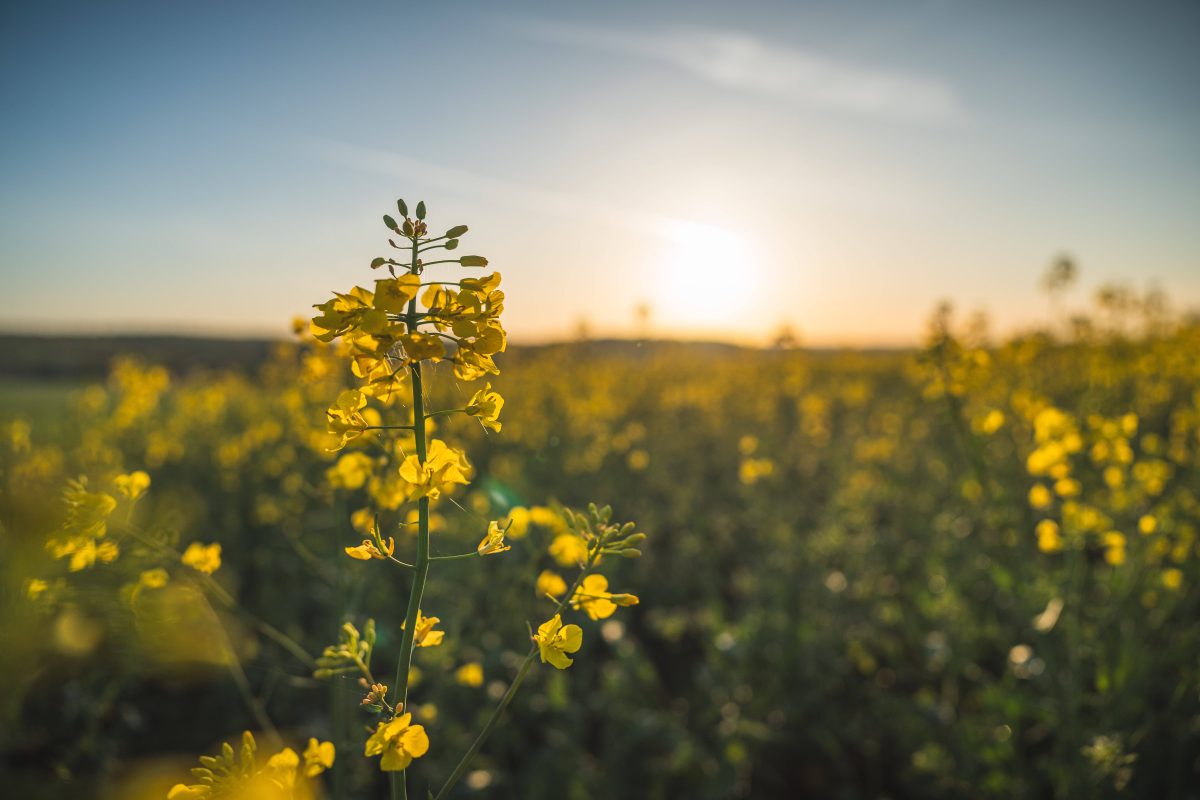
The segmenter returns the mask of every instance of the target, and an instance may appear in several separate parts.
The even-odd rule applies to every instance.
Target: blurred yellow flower
[[[1036,509],[1043,509],[1049,506],[1053,499],[1051,492],[1047,489],[1045,485],[1039,483],[1033,485],[1030,489],[1028,495],[1028,501],[1030,506]]]
[[[476,688],[482,685],[484,678],[484,674],[482,665],[476,662],[469,662],[461,666],[456,670],[455,675],[456,680],[459,684],[470,687]]]
[[[131,500],[136,500],[143,496],[151,482],[150,476],[144,471],[139,470],[131,473],[118,475],[113,482],[115,487],[120,494]]]
[[[1037,524],[1035,531],[1037,536],[1039,549],[1045,553],[1053,553],[1063,550],[1063,542],[1058,524],[1052,520],[1044,519]]]
[[[559,575],[549,570],[543,570],[539,575],[536,582],[535,593],[540,597],[548,596],[556,599],[567,591],[568,586],[565,580]]]
[[[315,738],[310,738],[303,755],[305,764],[304,775],[309,778],[314,777],[333,766],[335,758],[335,748],[333,742],[320,742]]]
[[[181,561],[184,565],[189,566],[207,575],[211,575],[221,567],[221,545],[217,543],[206,545],[199,542],[192,542],[182,555]]]
[[[553,539],[548,549],[549,553],[560,566],[567,567],[578,565],[586,560],[588,551],[586,542],[576,535],[569,533],[561,533]]]

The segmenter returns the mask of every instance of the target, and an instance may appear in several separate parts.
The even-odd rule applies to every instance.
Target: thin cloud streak
[[[776,45],[750,33],[718,31],[699,28],[680,28],[655,34],[535,19],[519,27],[519,33],[540,41],[642,57],[674,66],[713,84],[735,90],[783,99],[799,104],[934,125],[948,125],[962,121],[965,113],[953,87],[942,80],[841,61],[800,49]]]
[[[463,186],[470,187],[471,198],[490,200],[536,214],[554,216],[595,225],[605,225],[627,232],[635,232],[665,241],[675,241],[678,225],[695,224],[690,220],[660,214],[635,212],[623,207],[596,201],[579,195],[506,181],[482,174],[411,158],[380,149],[324,139],[310,138],[307,144],[316,156],[329,163],[373,174],[398,177],[410,181],[422,182],[449,192],[459,192]]]

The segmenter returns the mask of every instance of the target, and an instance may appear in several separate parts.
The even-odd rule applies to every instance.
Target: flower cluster
[[[285,747],[262,762],[258,759],[257,744],[253,735],[247,730],[243,735],[239,753],[228,743],[223,744],[220,754],[199,758],[201,766],[191,770],[198,782],[190,785],[177,784],[168,792],[168,800],[217,800],[221,798],[252,798],[264,800],[294,800],[298,798],[313,798],[319,795],[309,782],[333,766],[335,755],[334,744],[311,738],[302,754],[297,754],[291,747]]]

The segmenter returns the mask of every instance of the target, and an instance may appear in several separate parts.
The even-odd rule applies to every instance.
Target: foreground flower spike
[[[556,614],[553,618],[542,624],[533,638],[539,650],[541,661],[560,669],[565,669],[575,662],[565,654],[578,652],[582,644],[582,629],[573,623],[563,626],[560,614]]]
[[[597,620],[611,616],[619,606],[637,604],[635,595],[609,593],[607,579],[592,573],[605,557],[637,558],[643,534],[633,533],[634,523],[612,524],[610,507],[589,506],[587,513],[543,506],[509,508],[505,517],[490,521],[474,552],[437,555],[430,542],[444,531],[453,535],[456,525],[432,509],[446,495],[451,505],[471,514],[451,496],[474,478],[474,468],[455,438],[459,433],[449,421],[464,416],[498,434],[505,400],[489,382],[474,388],[463,407],[432,409],[431,364],[448,360],[457,383],[477,381],[500,373],[494,357],[506,349],[507,337],[500,320],[505,300],[499,273],[465,277],[457,270],[439,274],[441,267],[486,268],[488,260],[479,255],[452,256],[469,228],[461,224],[432,235],[423,201],[412,212],[402,199],[396,203],[400,217],[383,216],[393,256],[373,258],[369,266],[390,275],[374,281],[374,290],[357,286],[319,305],[309,329],[317,341],[332,344],[331,351],[345,356],[355,379],[328,408],[325,419],[334,451],[363,438],[325,471],[327,485],[335,490],[366,493],[366,506],[356,497],[350,524],[362,542],[342,548],[351,559],[384,562],[411,572],[391,692],[371,671],[375,626],[369,621],[362,635],[347,621],[336,645],[325,648],[313,674],[321,679],[355,676],[366,693],[359,708],[381,718],[364,746],[367,757],[379,755],[382,771],[400,772],[429,749],[429,737],[404,709],[413,708],[426,723],[437,714],[433,703],[409,703],[409,691],[419,679],[413,651],[442,644],[445,636],[436,617],[426,617],[421,609],[432,569],[441,562],[505,553],[535,525],[553,532],[550,554],[571,578],[545,570],[536,581],[537,600],[553,602],[552,618],[540,627],[497,706],[438,792],[421,792],[422,797],[444,800],[458,783],[538,659],[564,670],[582,645],[582,630],[560,617],[569,606]],[[485,682],[482,663],[470,660],[453,673],[462,686],[479,687]],[[392,800],[409,797],[403,774],[390,780]],[[305,750],[305,764],[319,763],[320,752]]]
[[[405,713],[387,722],[381,723],[366,742],[364,753],[367,757],[382,755],[379,768],[385,772],[405,770],[413,760],[426,754],[429,748],[430,742],[423,726],[411,724],[412,713]]]

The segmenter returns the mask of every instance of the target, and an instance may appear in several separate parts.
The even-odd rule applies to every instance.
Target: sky
[[[916,1],[499,3],[11,2],[0,13],[0,330],[286,334],[291,319],[338,291],[375,279],[367,263],[389,251],[381,218],[401,198],[426,201],[433,228],[470,224],[463,251],[484,254],[504,276],[507,326],[514,341],[547,341],[576,335],[710,338],[763,343],[785,325],[811,345],[909,344],[918,340],[931,309],[942,299],[989,314],[1000,331],[1042,323],[1050,312],[1038,279],[1057,253],[1071,253],[1082,269],[1075,305],[1105,282],[1163,289],[1177,309],[1200,306],[1200,3],[937,0]]]

